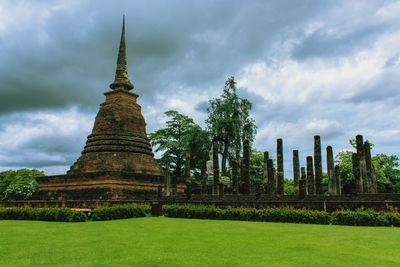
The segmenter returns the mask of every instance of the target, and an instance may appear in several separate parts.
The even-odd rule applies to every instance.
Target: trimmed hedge
[[[350,225],[357,226],[393,226],[400,227],[400,213],[377,212],[372,210],[360,210],[354,211],[346,210],[336,211],[330,214],[324,211],[292,209],[290,208],[273,208],[261,209],[241,207],[231,207],[223,208],[214,206],[185,204],[172,204],[163,206],[163,214],[168,217],[208,219],[227,220],[258,221],[275,222],[286,222],[295,223],[318,224]],[[150,206],[142,204],[129,204],[117,206],[94,209],[87,217],[83,212],[62,208],[0,208],[0,220],[32,220],[51,221],[74,222],[82,222],[90,220],[96,221],[133,218],[138,217],[145,217],[150,215]]]
[[[75,211],[70,209],[50,208],[37,209],[35,208],[0,208],[0,219],[7,220],[30,220],[51,221],[74,222],[82,222],[87,220],[87,216],[83,212]]]
[[[342,211],[336,211],[331,214],[332,218],[332,224],[342,225],[365,226],[400,226],[400,214],[396,213],[386,213],[378,212],[371,210],[360,210],[354,211],[344,210]]]
[[[342,225],[365,226],[395,226],[400,227],[400,213],[392,213],[378,212],[371,210],[364,210],[350,211],[348,210],[336,211],[330,214],[324,211],[292,209],[290,208],[276,208],[260,209],[240,207],[232,207],[222,208],[213,206],[182,204],[163,205],[163,212],[165,216],[170,217],[189,218],[208,219],[231,220],[256,221],[279,222],[301,223],[312,224],[329,224]]]
[[[175,204],[171,205],[163,205],[163,214],[168,217],[192,218],[207,219],[233,220],[256,221],[283,222],[316,224],[330,224],[330,217],[329,213],[323,211],[307,210],[297,210],[286,208],[282,208],[260,209],[240,207],[238,208],[221,208],[213,206],[197,205],[182,205]]]
[[[126,205],[122,205],[110,207],[99,208],[92,211],[90,215],[90,219],[94,221],[109,220],[119,219],[123,219],[139,217],[147,217],[150,213],[150,205],[132,204],[128,204]]]

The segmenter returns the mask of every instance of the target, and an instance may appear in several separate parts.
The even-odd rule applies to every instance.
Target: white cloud
[[[45,29],[46,24],[49,18],[56,12],[61,10],[75,7],[78,2],[77,0],[65,1],[47,1],[43,2],[24,0],[20,1],[4,0],[0,3],[0,37],[6,38],[10,34],[20,31],[28,30],[36,32],[36,36],[41,43],[46,42],[49,37]]]
[[[43,167],[55,165],[62,166],[69,166],[82,149],[87,136],[90,132],[92,128],[95,115],[82,112],[75,108],[66,109],[68,110],[31,112],[15,114],[3,122],[0,131],[0,160],[2,168],[19,166],[28,167]]]
[[[374,53],[370,51],[363,51],[352,57],[336,61],[328,61],[316,60],[300,62],[290,59],[285,59],[277,66],[272,67],[263,62],[257,62],[244,67],[239,74],[238,84],[259,95],[269,102],[274,103],[307,103],[316,99],[323,100],[330,100],[334,98],[338,100],[349,98],[356,93],[363,90],[363,86],[382,72],[382,67],[385,65],[387,58],[382,57],[378,52]]]

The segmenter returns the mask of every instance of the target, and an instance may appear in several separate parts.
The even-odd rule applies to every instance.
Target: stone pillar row
[[[293,159],[293,181],[295,189],[299,196],[303,197],[306,195],[318,195],[323,194],[322,174],[323,172],[322,164],[321,139],[319,135],[315,135],[314,138],[314,156],[306,156],[306,167],[300,167],[299,150],[293,150],[292,161]],[[283,154],[283,143],[282,139],[277,139],[277,172],[272,173],[272,169],[268,167],[268,161],[271,160],[271,165],[273,160],[269,158],[269,151],[264,152],[264,177],[265,193],[270,194],[275,191],[278,194],[283,194],[284,190]],[[340,170],[339,166],[335,166],[334,161],[333,150],[331,146],[326,146],[328,181],[328,191],[330,195],[338,195],[342,194],[342,188],[340,178]],[[370,155],[366,155],[366,165],[371,165]],[[271,181],[270,177],[276,174],[277,178],[277,183]]]
[[[323,194],[323,189],[322,176],[323,170],[322,166],[321,138],[318,134],[314,138],[314,156],[306,156],[306,167],[300,165],[299,150],[293,150],[292,158],[293,162],[293,181],[295,189],[300,198],[310,195],[319,195]],[[372,168],[371,151],[371,146],[368,141],[364,142],[362,135],[356,135],[356,152],[352,154],[353,170],[352,168],[353,180],[350,189],[350,193],[376,193],[376,178]],[[283,146],[283,141],[280,137],[277,142],[276,169],[268,151],[264,152],[263,168],[264,174],[263,178],[264,190],[265,194],[273,194],[284,195],[284,169]],[[241,168],[237,160],[232,161],[232,191],[235,195],[240,192],[244,194],[250,194],[251,189],[250,176],[250,145],[248,140],[243,140],[243,160]],[[342,185],[340,177],[340,167],[335,164],[333,150],[332,146],[326,146],[326,155],[328,182],[328,191],[329,195],[342,195]],[[223,194],[223,188],[219,187],[219,180],[218,153],[217,142],[213,142],[214,183],[213,194]],[[190,161],[190,154],[186,159]]]

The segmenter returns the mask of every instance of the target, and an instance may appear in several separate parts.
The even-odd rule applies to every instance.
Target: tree
[[[250,180],[253,188],[256,192],[261,193],[264,191],[264,156],[262,152],[252,149],[250,155]]]
[[[372,157],[372,166],[376,176],[378,191],[379,192],[383,193],[400,192],[400,170],[397,168],[400,166],[398,157],[395,155],[378,154]],[[353,177],[352,172],[352,151],[342,151],[337,154],[335,158],[336,163],[340,166],[340,176],[344,190],[345,192],[349,192]]]
[[[286,177],[284,180],[284,194],[287,195],[295,195],[296,193],[295,187],[294,185],[294,181],[292,179],[288,179]]]
[[[183,115],[176,111],[171,110],[164,113],[170,118],[166,123],[166,127],[149,134],[150,141],[156,152],[163,152],[161,159],[159,161],[162,167],[167,171],[171,173],[178,179],[184,178],[184,165],[190,163],[186,161],[186,153],[190,151],[191,159],[191,167],[200,169],[205,167],[206,162],[208,158],[208,152],[211,146],[208,133],[202,129],[199,125],[195,124],[193,120],[187,116]]]
[[[222,176],[226,176],[227,164],[228,160],[239,159],[243,140],[246,139],[251,143],[254,139],[256,128],[255,121],[249,115],[252,105],[248,100],[239,98],[236,91],[236,82],[234,81],[234,77],[230,77],[225,84],[222,95],[218,98],[213,99],[209,101],[209,105],[207,109],[208,117],[206,120],[207,126],[212,136],[217,138],[219,148],[219,153],[222,154],[221,167]]]
[[[17,200],[26,199],[30,197],[36,190],[37,186],[36,178],[40,176],[44,176],[45,172],[34,169],[21,169],[19,170],[10,170],[0,173],[0,199],[5,200]]]
[[[211,142],[209,133],[205,130],[203,130],[200,126],[196,125],[189,131],[188,142],[188,149],[190,152],[191,158],[190,164],[191,168],[194,172],[195,177],[203,179],[206,174],[206,164],[209,159],[209,153],[211,146]]]
[[[344,193],[349,193],[351,190],[352,182],[353,178],[352,169],[352,152],[350,151],[341,151],[335,156],[335,160],[336,164],[338,164],[340,168],[340,178]]]
[[[378,192],[382,192],[393,193],[391,192],[400,193],[400,170],[398,169],[399,165],[399,158],[395,155],[378,154],[372,158],[372,163],[375,170],[378,188]]]

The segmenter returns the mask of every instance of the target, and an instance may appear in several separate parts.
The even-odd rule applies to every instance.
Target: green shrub
[[[387,213],[385,214],[388,220],[390,225],[398,227],[400,227],[400,213]]]
[[[163,206],[163,212],[165,216],[170,217],[208,219],[231,220],[254,221],[283,222],[315,224],[329,224],[361,226],[396,226],[400,227],[400,213],[388,213],[378,212],[371,210],[363,210],[351,211],[347,210],[337,211],[330,214],[324,211],[284,208],[276,208],[260,209],[241,207],[230,207],[222,208],[213,206],[186,204],[172,204]]]
[[[390,222],[388,218],[387,213],[381,213],[371,210],[358,210],[356,211],[344,210],[342,211],[336,211],[331,214],[332,218],[332,224],[344,225],[363,226],[389,226]]]
[[[87,220],[87,216],[84,213],[68,209],[50,208],[38,209],[40,208],[0,208],[0,219],[7,220],[31,220],[52,221],[75,222],[82,222]]]
[[[265,210],[265,221],[276,222],[287,222],[296,223],[317,224],[329,224],[331,219],[330,214],[324,211],[308,210],[300,210],[285,208],[274,208]]]
[[[129,204],[124,205],[109,207],[99,208],[92,211],[90,215],[90,219],[94,221],[107,220],[122,219],[140,217],[147,217],[150,213],[150,209],[149,205]]]
[[[302,223],[325,224],[329,224],[330,220],[330,216],[329,213],[321,211],[303,210],[298,210],[285,208],[260,209],[241,207],[237,207],[219,208],[214,206],[196,205],[189,205],[191,204],[184,205],[172,204],[172,205],[163,205],[163,212],[166,216],[171,217],[190,218],[209,219],[232,220],[255,221],[286,222]]]

